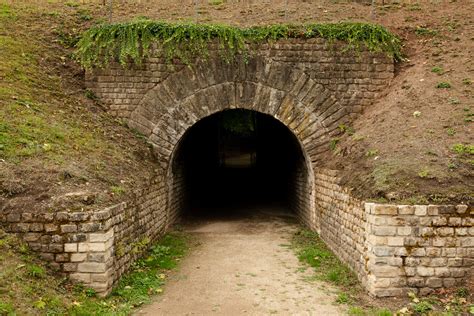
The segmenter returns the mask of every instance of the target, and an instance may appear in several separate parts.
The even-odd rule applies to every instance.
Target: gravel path
[[[250,217],[240,218],[217,218],[196,220],[184,225],[184,229],[189,232],[198,244],[183,261],[177,271],[171,274],[163,293],[156,301],[138,311],[137,315],[312,315],[343,315],[343,307],[334,304],[336,291],[322,282],[306,281],[311,275],[311,269],[306,269],[298,261],[289,245],[291,237],[298,227],[293,218],[283,216],[278,209],[260,209]]]

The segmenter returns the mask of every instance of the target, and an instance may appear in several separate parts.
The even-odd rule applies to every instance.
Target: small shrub
[[[437,84],[436,87],[436,88],[441,89],[447,89],[451,88],[451,84],[447,82],[441,82]]]
[[[434,66],[431,70],[431,72],[435,73],[439,75],[443,74],[444,71],[442,67],[436,66]]]
[[[35,278],[43,278],[46,276],[46,272],[45,271],[42,267],[35,265],[29,265],[28,268],[28,275]]]
[[[423,314],[433,310],[433,305],[427,301],[425,300],[423,301],[422,301],[413,305],[413,309],[415,312]]]
[[[92,90],[87,89],[84,94],[85,94],[85,96],[89,99],[94,100],[98,100],[98,98]]]
[[[457,289],[456,294],[456,296],[460,297],[465,298],[469,296],[469,289],[464,287]]]
[[[350,302],[350,298],[347,293],[341,292],[343,293],[340,293],[336,299],[336,303],[341,304],[346,304]]]
[[[424,169],[422,170],[418,173],[418,176],[421,178],[428,178],[430,174],[428,170],[426,169]]]
[[[472,80],[468,78],[464,78],[462,81],[462,83],[466,85],[470,85],[472,84]]]
[[[338,141],[339,143],[339,138],[335,138],[331,140],[329,146],[332,151],[334,151],[337,147]]]
[[[6,315],[10,316],[16,315],[14,308],[12,304],[0,301],[0,315]]]
[[[367,151],[366,154],[367,157],[372,157],[378,154],[378,150],[376,149],[371,149]]]
[[[448,128],[447,130],[447,134],[450,136],[454,136],[456,133],[456,132],[454,128]]]
[[[366,313],[361,307],[351,306],[348,311],[348,315],[353,316],[362,316],[366,315]]]
[[[425,27],[417,27],[415,31],[416,34],[422,36],[434,36],[438,34],[438,32],[439,31],[435,30]]]
[[[125,188],[124,188],[120,186],[112,186],[110,189],[113,194],[118,195],[123,195],[121,194],[125,193]]]
[[[454,144],[451,148],[452,151],[460,155],[466,154],[470,154],[473,155],[474,153],[474,145],[468,144],[470,145],[466,145],[459,143],[458,144]]]
[[[97,293],[94,289],[90,288],[86,288],[88,289],[85,289],[84,294],[88,297],[95,297]]]
[[[338,126],[340,131],[342,132],[340,133],[346,133],[350,136],[354,135],[355,134],[355,130],[351,127],[344,124],[341,124]]]

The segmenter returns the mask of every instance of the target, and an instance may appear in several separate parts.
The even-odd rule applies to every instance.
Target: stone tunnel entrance
[[[254,111],[241,109],[233,109],[219,112],[204,118],[189,128],[180,141],[173,156],[170,173],[171,182],[169,211],[177,216],[186,215],[194,216],[205,215],[230,217],[250,215],[244,210],[251,210],[257,207],[277,207],[290,213],[299,214],[310,211],[311,191],[310,170],[299,142],[292,132],[283,124],[272,116]]]

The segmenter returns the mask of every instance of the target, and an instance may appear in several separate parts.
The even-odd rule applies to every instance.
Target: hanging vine
[[[299,25],[283,24],[245,28],[241,28],[225,25],[215,24],[174,23],[146,20],[138,20],[133,22],[113,24],[104,24],[93,27],[84,32],[77,46],[76,57],[85,68],[101,67],[105,66],[112,60],[116,60],[125,65],[131,62],[138,64],[145,58],[153,54],[158,57],[164,57],[169,63],[176,59],[186,64],[190,64],[195,57],[207,58],[209,54],[210,43],[217,42],[219,55],[228,62],[232,61],[237,55],[247,56],[254,44],[286,38],[323,38],[331,42],[338,40],[346,42],[346,49],[361,51],[364,47],[373,52],[385,52],[396,60],[402,60],[400,39],[382,26],[365,23],[349,22]]]

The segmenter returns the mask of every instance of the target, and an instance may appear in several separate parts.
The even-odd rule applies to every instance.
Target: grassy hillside
[[[29,208],[35,210],[49,210],[94,208],[120,198],[136,185],[148,180],[153,172],[154,165],[147,145],[119,122],[105,114],[100,105],[82,86],[83,77],[82,70],[71,60],[72,46],[75,42],[80,29],[86,27],[87,18],[81,15],[76,8],[63,5],[61,11],[43,6],[10,5],[1,0],[0,10],[0,208],[15,209]]]

